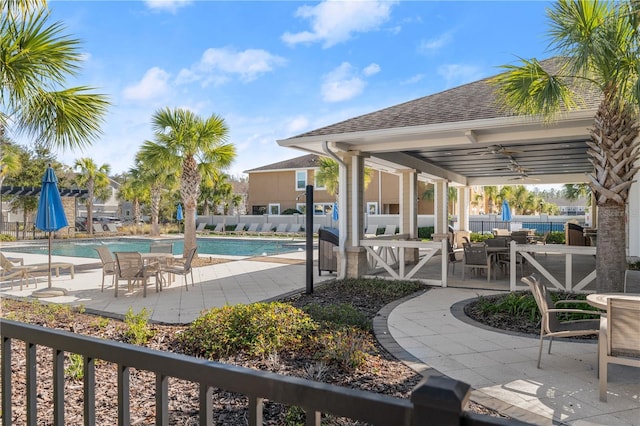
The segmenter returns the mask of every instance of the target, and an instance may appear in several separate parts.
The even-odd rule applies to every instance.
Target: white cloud
[[[146,0],[145,3],[148,8],[157,11],[167,11],[171,13],[176,13],[178,9],[179,9],[188,5],[193,2],[190,0]]]
[[[137,101],[145,101],[162,97],[170,91],[168,83],[170,75],[159,67],[153,67],[146,72],[141,81],[133,85],[126,87],[123,91],[123,95],[125,99]]]
[[[483,77],[482,70],[476,66],[457,64],[449,64],[438,67],[437,73],[445,79],[447,87],[453,87],[477,80]]]
[[[401,84],[408,85],[417,83],[425,78],[425,74],[416,74],[405,80],[401,82]]]
[[[371,76],[376,74],[380,72],[381,69],[379,65],[375,63],[372,63],[363,70],[363,74],[366,76]]]
[[[194,65],[189,69],[182,69],[179,73],[175,83],[183,84],[201,80],[204,86],[213,85],[218,85],[228,82],[231,76],[236,75],[245,83],[254,80],[260,75],[272,71],[277,67],[286,64],[286,59],[260,49],[249,49],[242,51],[237,51],[231,48],[209,48],[203,54],[199,62]]]
[[[303,116],[298,116],[291,119],[286,125],[286,130],[288,135],[294,135],[302,132],[310,128],[309,127],[310,123],[307,117]]]
[[[421,41],[418,47],[418,51],[422,53],[432,53],[441,49],[453,41],[453,33],[450,31],[440,35],[436,38]]]
[[[367,83],[357,76],[356,70],[348,63],[344,61],[340,66],[323,76],[323,83],[321,89],[323,100],[327,102],[336,102],[345,101],[353,98],[361,93]]]
[[[362,33],[376,30],[390,18],[391,7],[397,2],[388,0],[366,1],[353,1],[327,0],[315,6],[302,6],[297,9],[296,16],[310,21],[312,30],[295,33],[286,32],[282,37],[283,41],[288,44],[323,42],[323,47],[327,48],[350,39],[354,33]]]

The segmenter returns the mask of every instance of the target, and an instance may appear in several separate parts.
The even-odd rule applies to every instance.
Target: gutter
[[[346,279],[346,253],[345,249],[347,236],[346,233],[346,217],[344,213],[339,214],[338,222],[339,226],[339,239],[338,254],[340,257],[340,269],[337,275],[337,279]],[[339,188],[347,188],[347,169],[346,165],[334,152],[330,150],[327,141],[323,141],[322,144],[323,151],[330,157],[336,161],[339,165]],[[338,206],[346,206],[346,191],[339,191],[339,197]]]

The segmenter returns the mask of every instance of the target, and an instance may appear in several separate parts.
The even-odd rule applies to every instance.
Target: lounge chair
[[[236,227],[233,231],[229,231],[229,233],[234,234],[243,234],[247,225],[245,224],[247,223],[239,222]]]
[[[395,235],[396,233],[396,225],[386,225],[383,235]]]
[[[253,234],[253,235],[257,234],[259,225],[261,225],[258,223],[251,223],[244,233],[245,234]]]
[[[273,224],[271,223],[264,223],[261,227],[259,233],[258,231],[258,235],[262,236],[265,235],[272,235],[273,233]]]
[[[366,229],[364,233],[365,238],[371,238],[376,236],[377,234],[378,225],[369,225]]]
[[[196,229],[196,233],[201,233],[206,232],[206,226],[207,226],[206,222],[202,222],[198,224]]]
[[[216,224],[216,225],[212,232],[212,233],[217,234],[225,234],[226,230],[225,231],[225,226],[224,222],[220,222]]]
[[[640,319],[640,305],[636,301],[610,297],[607,301],[607,316],[601,316],[600,323],[598,344],[599,374],[599,399],[603,402],[607,402],[608,363],[637,367],[640,367],[640,334],[638,330],[638,323]]]
[[[595,315],[599,316],[599,312],[579,309],[557,308],[558,304],[581,303],[585,303],[585,301],[575,300],[560,300],[554,304],[548,291],[545,285],[541,283],[535,274],[525,277],[520,280],[528,285],[533,295],[539,310],[542,316],[540,326],[540,342],[537,367],[540,368],[544,337],[550,337],[548,353],[550,354],[553,337],[572,337],[598,334],[600,327],[600,319],[594,319],[567,321],[560,322],[557,317],[557,313],[578,313]]]
[[[301,225],[299,224],[292,224],[288,231],[286,233],[287,236],[296,237],[294,236],[299,236],[303,235],[303,233],[301,229]]]
[[[321,224],[314,224],[312,229],[313,229],[312,233],[315,235],[317,235],[319,234],[319,230],[322,229],[323,225]]]
[[[289,225],[286,223],[280,223],[282,224],[278,224],[274,232],[274,235],[282,236],[287,234],[287,230]]]
[[[60,275],[60,269],[65,268],[69,269],[71,277],[74,278],[75,274],[75,269],[74,264],[70,263],[62,262],[43,263],[23,265],[15,265],[4,256],[4,254],[0,253],[0,265],[2,268],[2,273],[0,276],[0,280],[11,278],[11,288],[13,288],[13,278],[21,277],[20,289],[22,290],[23,281],[26,277],[28,287],[28,278],[33,277],[32,273],[37,272],[49,272],[50,267],[53,274],[54,270],[57,277]],[[37,287],[37,282],[34,276],[34,283]]]
[[[95,235],[103,235],[105,232],[102,225],[98,223],[94,223],[93,225],[92,223],[93,233]]]

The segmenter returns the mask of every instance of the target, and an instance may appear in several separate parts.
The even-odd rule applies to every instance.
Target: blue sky
[[[517,57],[546,57],[547,2],[535,1],[447,1],[331,1],[319,2],[285,1],[53,1],[49,3],[53,20],[63,22],[69,34],[80,39],[85,59],[80,75],[70,83],[89,85],[108,95],[112,103],[103,128],[104,133],[87,151],[57,152],[59,160],[70,165],[77,158],[89,156],[99,164],[109,164],[115,174],[128,170],[142,141],[153,138],[150,123],[153,112],[166,107],[187,107],[205,118],[213,114],[224,117],[230,129],[229,140],[237,147],[237,158],[229,172],[237,176],[250,169],[301,155],[299,151],[279,147],[275,141],[339,121],[444,90],[497,73],[500,65],[515,62]]]

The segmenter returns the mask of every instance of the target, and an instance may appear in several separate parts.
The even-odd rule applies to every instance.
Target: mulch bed
[[[389,395],[408,399],[412,390],[421,379],[420,375],[385,351],[371,334],[368,339],[374,350],[368,355],[365,365],[356,371],[347,372],[335,366],[329,366],[320,374],[316,371],[313,378],[331,384]],[[62,314],[57,316],[45,315],[28,303],[3,298],[1,316],[26,322],[101,338],[123,341],[124,323],[83,313]],[[219,360],[221,362],[288,375],[309,378],[316,361],[311,354],[285,352],[266,359],[246,357],[242,354]],[[169,423],[176,425],[198,425],[198,384],[170,378],[169,385]],[[116,365],[98,361],[96,363],[96,425],[112,424],[117,417]],[[132,369],[130,378],[131,394],[131,424],[154,424],[155,406],[154,399],[155,375]],[[297,294],[285,300],[299,307],[309,303],[350,303],[362,310],[371,318],[389,301],[362,296],[346,299],[340,290],[324,284],[311,295]],[[214,424],[237,425],[246,424],[248,418],[247,397],[216,388],[213,397]],[[38,351],[38,425],[48,425],[53,423],[53,396],[51,372],[52,351],[41,347]],[[11,399],[13,404],[11,425],[26,424],[25,375],[24,344],[16,343],[12,351],[13,386]],[[65,374],[65,424],[82,424],[82,381]],[[151,324],[155,335],[146,346],[156,350],[180,352],[174,337],[186,326]],[[294,424],[284,420],[294,412],[284,405],[266,401],[264,412],[264,425]],[[363,423],[337,418],[323,418],[323,425],[354,425]],[[499,416],[498,413],[470,401],[468,409],[473,412]],[[64,366],[71,363],[68,356]]]

